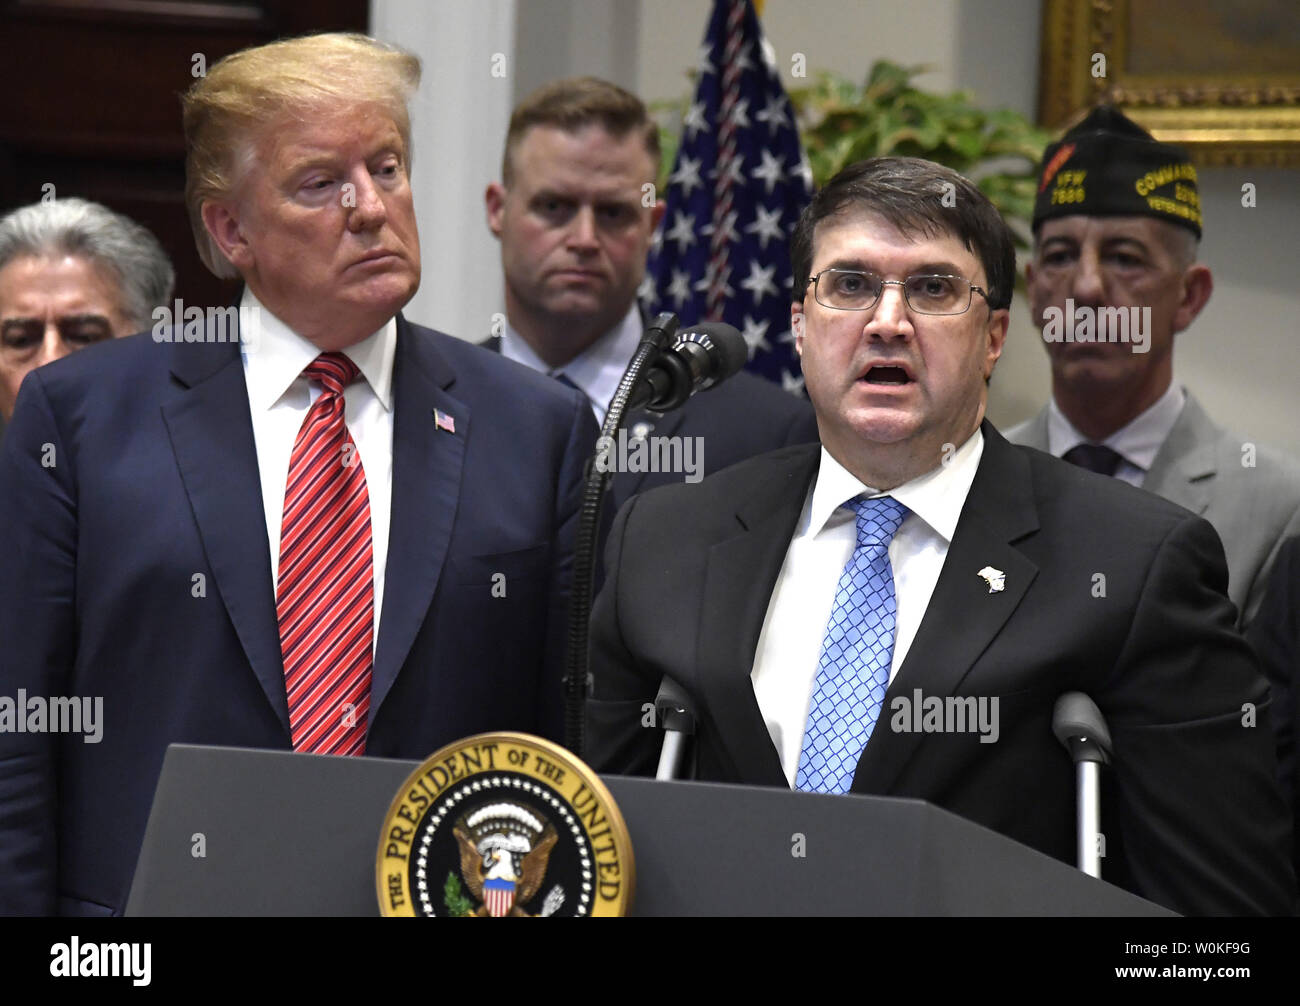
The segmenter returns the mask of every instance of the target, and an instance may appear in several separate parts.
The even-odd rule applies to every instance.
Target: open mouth
[[[878,365],[870,368],[860,379],[869,384],[878,385],[902,385],[911,383],[912,379],[902,367],[889,365]]]

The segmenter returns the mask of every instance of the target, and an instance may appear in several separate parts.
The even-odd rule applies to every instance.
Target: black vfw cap
[[[1151,216],[1190,228],[1200,239],[1203,230],[1196,170],[1182,147],[1157,141],[1148,132],[1111,105],[1101,105],[1044,151],[1032,225],[1035,231],[1044,220],[1073,215],[1098,216]]]

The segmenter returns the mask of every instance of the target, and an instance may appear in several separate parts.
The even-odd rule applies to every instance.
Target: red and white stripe
[[[364,754],[373,661],[373,578],[370,509],[363,465],[344,421],[344,388],[359,374],[356,365],[341,353],[319,355],[303,372],[321,384],[323,391],[306,415],[292,452],[285,494],[278,573],[277,608],[293,748],[304,752],[341,755]]]
[[[742,37],[742,25],[745,12],[745,0],[729,0],[722,65],[720,69],[721,99],[719,115],[720,121],[716,167],[708,275],[710,283],[707,293],[706,318],[721,319],[726,298],[727,232],[725,222],[733,207],[731,165],[736,156],[736,130],[734,110],[739,99],[741,68],[738,64]]]

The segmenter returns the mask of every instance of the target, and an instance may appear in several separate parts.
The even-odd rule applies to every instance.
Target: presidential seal
[[[563,747],[523,733],[493,733],[466,738],[436,752],[407,779],[390,806],[381,832],[376,863],[376,884],[381,913],[386,916],[521,917],[625,915],[631,906],[636,876],[630,839],[619,809],[595,772]]]

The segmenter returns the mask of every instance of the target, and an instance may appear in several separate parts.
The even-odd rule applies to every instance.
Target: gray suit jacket
[[[1252,621],[1262,601],[1268,574],[1282,541],[1300,533],[1300,465],[1284,453],[1257,446],[1254,467],[1245,467],[1243,446],[1251,441],[1214,423],[1189,391],[1185,405],[1147,475],[1142,487],[1203,517],[1211,523],[1222,540],[1229,569],[1228,594],[1238,609],[1240,628]],[[1010,442],[1048,451],[1047,407],[1032,419],[1007,431],[1006,436]]]

